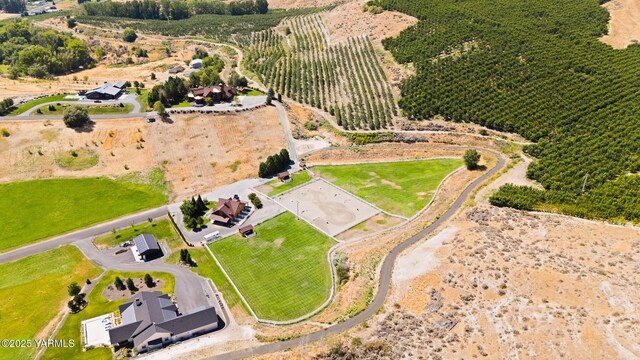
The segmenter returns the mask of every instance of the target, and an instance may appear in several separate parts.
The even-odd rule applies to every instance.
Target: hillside
[[[640,46],[632,45],[623,50],[615,50],[597,39],[607,32],[608,12],[595,0],[574,0],[562,2],[541,0],[523,2],[474,0],[462,2],[427,0],[381,0],[379,5],[417,17],[420,22],[397,37],[385,40],[384,44],[400,63],[414,63],[418,75],[401,84],[402,98],[399,104],[405,115],[412,119],[428,119],[439,114],[450,120],[475,122],[501,131],[516,132],[537,143],[524,149],[535,159],[526,172],[529,177],[540,182],[547,192],[525,188],[510,188],[500,191],[494,204],[529,209],[551,209],[580,216],[621,220],[639,220],[640,179],[635,175],[640,169],[640,120],[638,116]]]

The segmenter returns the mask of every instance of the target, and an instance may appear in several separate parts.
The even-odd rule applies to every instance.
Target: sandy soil
[[[614,0],[608,2],[603,5],[611,14],[611,18],[609,24],[609,34],[601,38],[600,40],[616,49],[626,48],[630,44],[638,43],[640,40],[640,3],[636,0]]]
[[[178,199],[215,188],[248,177],[255,177],[259,162],[285,146],[284,135],[275,108],[264,108],[234,115],[174,115],[171,123],[146,124],[143,119],[101,120],[95,122],[91,131],[79,132],[66,128],[61,121],[22,121],[4,122],[2,126],[10,132],[10,137],[0,137],[0,181],[9,181],[57,177],[116,176],[132,171],[141,171],[155,167],[162,167],[173,189],[173,199]],[[77,148],[87,148],[95,151],[99,159],[98,164],[88,169],[73,171],[60,168],[55,160],[60,154]]]
[[[345,3],[335,8],[329,12],[323,14],[323,19],[329,31],[329,38],[331,42],[341,42],[346,40],[350,37],[363,36],[369,36],[375,43],[380,44],[381,40],[388,37],[395,37],[403,30],[417,23],[417,19],[408,15],[396,12],[386,11],[379,14],[373,14],[362,9],[366,1],[359,0]]]
[[[342,3],[348,0],[269,0],[269,8],[276,9],[276,8],[283,9],[289,9],[311,7],[321,7],[333,5]]]
[[[4,12],[0,12],[0,20],[3,20],[11,18],[17,17],[17,14],[6,13]]]

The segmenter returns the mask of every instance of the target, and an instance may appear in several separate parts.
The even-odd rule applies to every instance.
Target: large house
[[[106,82],[99,86],[93,89],[88,91],[84,94],[87,99],[96,100],[108,100],[117,99],[123,93],[125,82],[120,81],[114,84],[111,84]]]
[[[220,198],[215,209],[214,209],[210,218],[213,223],[221,225],[231,225],[236,219],[244,210],[247,204],[236,199],[226,199]]]
[[[110,329],[109,334],[111,345],[118,346],[126,346],[132,344],[140,353],[163,347],[165,345],[197,336],[217,329],[219,325],[215,309],[211,307],[192,312],[185,315],[180,315],[177,308],[168,295],[157,292],[141,292],[137,294],[129,301],[119,306],[121,317],[121,325]]]
[[[190,101],[194,101],[197,103],[203,103],[207,98],[211,99],[215,102],[219,102],[232,101],[238,90],[234,87],[230,87],[222,83],[216,86],[211,86],[194,88],[188,95]]]

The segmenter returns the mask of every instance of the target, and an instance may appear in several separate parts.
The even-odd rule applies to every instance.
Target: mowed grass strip
[[[74,246],[64,246],[12,262],[0,265],[0,332],[0,339],[46,339],[47,333],[39,334],[51,320],[61,311],[66,311],[66,302],[71,299],[68,295],[67,286],[74,281],[83,286],[87,278],[92,279],[96,278],[102,271],[90,261]],[[14,348],[0,347],[0,359],[24,359],[33,358],[38,349],[34,348]]]
[[[69,340],[73,339],[75,343],[75,347],[51,347],[46,350],[41,359],[66,359],[109,360],[113,358],[111,349],[107,347],[99,347],[84,351],[81,341],[81,322],[88,319],[116,311],[120,305],[129,299],[123,299],[111,301],[102,296],[105,288],[114,283],[116,276],[119,276],[123,281],[129,278],[143,278],[146,272],[118,272],[110,271],[104,276],[87,297],[88,305],[82,311],[76,314],[70,314],[54,339],[70,341]],[[149,272],[153,279],[160,279],[164,282],[164,287],[154,288],[153,291],[158,291],[169,294],[174,292],[175,280],[172,275],[167,273],[155,272]]]
[[[117,104],[101,105],[79,105],[86,109],[89,115],[114,114],[125,114],[130,113],[133,109],[133,104],[123,103],[121,107]],[[67,107],[71,106],[71,104],[63,104],[59,105],[53,105],[54,109],[50,110],[49,105],[45,105],[39,108],[41,114],[37,113],[37,112],[32,115],[63,115],[64,111]]]
[[[133,212],[163,204],[167,201],[167,196],[160,191],[143,184],[101,177],[95,178],[61,179],[38,180],[0,184],[0,209],[10,209],[3,217],[3,225],[0,234],[0,252],[31,243],[41,239],[66,232]]]
[[[291,175],[292,180],[287,183],[283,183],[278,179],[272,181],[267,184],[273,188],[268,195],[272,197],[300,185],[304,184],[312,179],[308,172],[305,170],[300,171]]]
[[[332,281],[330,268],[327,259],[327,254],[334,241],[303,221],[296,219],[293,214],[287,212],[255,227],[257,235],[248,239],[235,235],[213,243],[210,248],[254,311],[262,319],[281,321],[294,319],[307,314],[322,305],[330,295]]]
[[[417,213],[429,203],[441,181],[450,173],[464,164],[462,159],[434,159],[432,160],[424,160],[345,165],[325,166],[313,166],[314,172],[327,180],[390,213],[410,217]]]
[[[48,102],[65,101],[76,101],[78,100],[73,98],[67,99],[64,98],[70,94],[62,94],[58,95],[47,96],[42,98],[29,101],[22,104],[16,105],[14,110],[7,114],[9,116],[14,116],[19,115],[32,108],[38,105],[43,104]]]

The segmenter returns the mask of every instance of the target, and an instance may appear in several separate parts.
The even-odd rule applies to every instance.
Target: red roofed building
[[[226,199],[220,198],[215,209],[214,209],[210,218],[214,223],[221,225],[231,225],[242,212],[246,208],[246,203],[240,201],[235,199]]]
[[[221,83],[220,85],[194,88],[189,95],[190,101],[203,102],[205,98],[209,98],[216,102],[231,101],[237,92],[236,87],[230,87]]]

